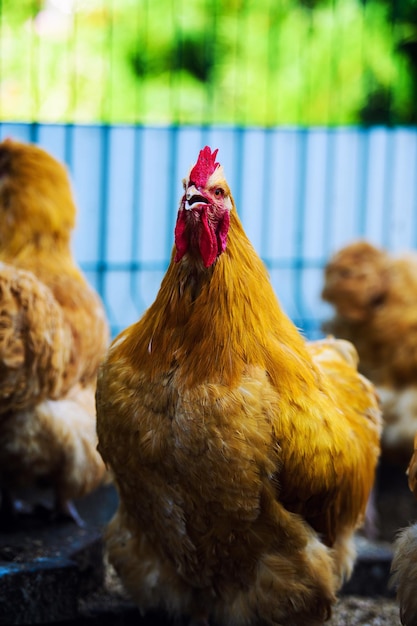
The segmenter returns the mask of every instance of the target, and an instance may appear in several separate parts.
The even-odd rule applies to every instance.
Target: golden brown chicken
[[[417,524],[413,524],[408,527],[400,531],[394,543],[394,556],[391,569],[392,573],[391,585],[395,587],[397,591],[397,596],[400,607],[400,615],[402,623],[406,626],[415,626],[417,623],[417,596],[416,592],[417,586]],[[407,471],[409,486],[415,497],[417,497],[417,434],[414,441],[414,451]]]
[[[365,241],[357,241],[343,248],[331,258],[325,269],[325,279],[322,297],[335,308],[335,317],[324,324],[324,331],[353,342],[359,354],[361,372],[377,386],[384,418],[384,428],[382,440],[383,457],[406,467],[412,451],[414,435],[417,429],[417,254],[409,253],[394,257]]]
[[[10,515],[10,489],[40,483],[53,486],[56,496],[57,512],[72,511],[70,501],[87,493],[100,484],[105,474],[104,464],[96,450],[95,415],[94,400],[97,368],[108,344],[108,328],[103,306],[98,296],[88,284],[73,259],[70,247],[76,212],[66,169],[42,148],[8,139],[0,143],[0,484],[3,490],[2,516]]]
[[[138,322],[121,333],[113,343],[99,372],[97,391],[97,421],[100,453],[114,474],[120,496],[119,508],[106,532],[108,556],[140,609],[162,608],[175,615],[187,615],[196,622],[282,624],[305,626],[322,623],[330,614],[335,595],[345,576],[349,576],[354,560],[352,534],[362,520],[379,452],[380,416],[372,385],[356,371],[356,353],[350,344],[329,339],[308,345],[280,308],[264,266],[243,231],[222,167],[215,161],[217,153],[206,146],[186,178],[176,224],[174,254],[155,301]]]

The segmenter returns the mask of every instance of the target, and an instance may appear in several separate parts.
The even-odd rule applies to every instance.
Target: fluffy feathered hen
[[[399,601],[401,622],[406,626],[415,626],[417,623],[417,596],[416,592],[417,586],[417,524],[413,524],[408,527],[400,531],[394,543],[394,556],[391,569],[392,573],[391,585],[396,588],[398,601]],[[417,497],[417,434],[414,443],[414,451],[407,471],[409,486],[415,497]]]
[[[57,512],[71,511],[70,501],[90,491],[100,483],[105,474],[105,466],[96,450],[95,415],[94,399],[97,367],[108,345],[108,328],[103,306],[98,296],[90,287],[74,261],[70,247],[76,212],[66,169],[41,148],[7,139],[0,144],[0,484],[3,490],[2,513],[9,516],[10,489],[40,483],[55,488]]]
[[[325,269],[325,278],[322,297],[335,308],[335,317],[324,324],[324,330],[354,343],[360,357],[360,370],[377,386],[384,417],[384,428],[382,440],[383,457],[406,467],[412,451],[414,435],[417,430],[417,254],[407,253],[400,256],[393,256],[365,241],[357,241],[343,248],[331,258]]]
[[[380,416],[372,385],[356,371],[355,350],[346,342],[328,340],[308,345],[280,308],[264,266],[243,231],[222,167],[216,161],[216,153],[205,147],[186,178],[176,224],[174,254],[155,301],[138,322],[124,331],[113,343],[99,372],[97,391],[97,419],[100,453],[114,473],[121,500],[118,510],[107,530],[106,539],[109,558],[140,609],[163,608],[175,615],[183,614],[201,623],[246,624],[259,621],[265,624],[314,625],[328,619],[337,589],[351,570],[354,556],[351,536],[363,517],[379,451]]]

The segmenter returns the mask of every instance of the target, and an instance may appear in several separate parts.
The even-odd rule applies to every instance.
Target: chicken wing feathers
[[[0,262],[0,416],[14,410],[23,409],[47,398],[58,398],[64,385],[65,370],[70,361],[69,338],[69,329],[65,327],[62,311],[48,288],[31,273]]]

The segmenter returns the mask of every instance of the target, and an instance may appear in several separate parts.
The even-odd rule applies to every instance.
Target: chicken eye
[[[216,198],[217,197],[222,197],[224,194],[224,192],[222,188],[216,188],[214,193],[215,193]]]

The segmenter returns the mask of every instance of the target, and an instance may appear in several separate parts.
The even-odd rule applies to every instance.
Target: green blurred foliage
[[[253,125],[416,124],[417,66],[417,0],[175,0],[47,0],[43,2],[2,0],[0,19],[0,115],[2,119],[17,120],[142,123],[232,123]]]
[[[17,3],[16,0],[1,0],[0,7],[3,15],[7,16],[9,23],[18,26],[27,20],[35,17],[41,9],[43,4],[42,0],[19,0]]]

